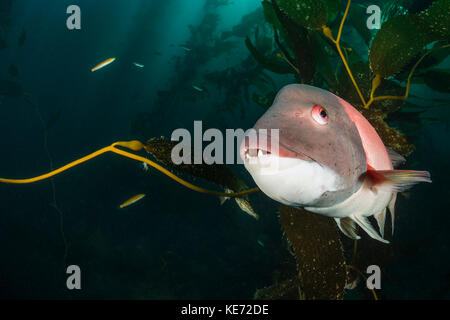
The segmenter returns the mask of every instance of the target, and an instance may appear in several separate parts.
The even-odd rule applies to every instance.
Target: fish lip
[[[245,162],[247,161],[246,156],[250,151],[256,149],[255,154],[257,155],[258,151],[260,150],[268,153],[272,153],[271,144],[271,138],[270,134],[259,134],[258,132],[257,137],[258,137],[257,142],[253,141],[249,141],[248,136],[245,136],[244,140],[242,141],[240,153],[241,157]],[[307,161],[311,161],[318,162],[309,156],[303,153],[295,151],[280,142],[279,143],[278,154],[273,155],[283,158],[293,158],[302,160]],[[267,143],[263,144],[259,143],[261,137],[267,137]]]

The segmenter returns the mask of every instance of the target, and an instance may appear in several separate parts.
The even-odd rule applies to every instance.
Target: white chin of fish
[[[331,170],[322,166],[314,161],[307,161],[295,158],[282,158],[260,150],[252,156],[247,151],[244,161],[245,168],[249,171],[258,187],[268,196],[274,200],[286,205],[293,206],[305,206],[313,203],[317,200],[327,191],[337,191],[340,179],[338,175]]]

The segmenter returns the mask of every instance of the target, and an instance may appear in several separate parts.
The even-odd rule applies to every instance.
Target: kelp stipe
[[[340,41],[342,33],[343,26],[349,10],[351,2],[351,0],[349,0],[346,7],[343,17],[340,23],[338,34],[335,40],[334,37],[333,39],[332,33],[330,28],[325,25],[322,26],[322,30],[325,36],[331,40],[336,46],[338,52],[340,56],[350,78],[360,98],[364,105],[366,105],[366,104],[365,100],[354,78],[346,59],[345,58],[342,52],[340,45]]]
[[[235,193],[228,193],[211,190],[196,186],[182,179],[163,167],[157,163],[146,158],[117,148],[117,147],[121,147],[129,149],[133,151],[140,151],[146,148],[144,144],[137,140],[123,142],[125,141],[116,142],[111,145],[98,150],[86,156],[72,162],[60,168],[36,177],[25,179],[10,179],[0,178],[0,183],[19,184],[28,184],[48,179],[81,164],[108,152],[112,152],[125,157],[141,162],[145,163],[166,175],[167,176],[190,189],[198,192],[223,197],[238,197],[259,191],[259,188],[254,188]]]
[[[43,146],[49,160],[49,169],[53,171],[53,161],[48,145],[48,140],[49,130],[53,120],[53,124],[59,118],[57,117],[45,122],[41,111],[37,103],[33,99],[30,93],[24,92],[24,97],[27,102],[33,107],[43,128]],[[66,263],[68,254],[69,245],[64,229],[64,215],[62,210],[58,204],[56,193],[56,185],[54,179],[50,179],[50,181],[52,192],[52,201],[49,205],[57,212],[59,216],[59,229],[64,246],[64,252],[62,261],[62,265],[66,267]]]
[[[406,85],[405,94],[402,96],[392,96],[390,95],[374,97],[374,92],[380,85],[383,77],[380,73],[376,73],[372,81],[372,85],[370,93],[370,99],[366,102],[362,93],[356,81],[348,64],[347,60],[344,56],[341,49],[340,42],[343,26],[345,21],[351,4],[351,0],[348,0],[346,8],[343,17],[341,21],[336,39],[333,37],[331,29],[325,25],[322,26],[322,31],[324,35],[332,41],[335,45],[340,57],[349,76],[361,100],[362,104],[365,109],[368,109],[371,104],[375,101],[392,99],[393,100],[405,100],[408,98],[411,81],[411,79],[415,71],[418,66],[427,55],[436,50],[450,47],[450,44],[444,45],[440,47],[434,48],[428,51],[424,54],[421,57],[414,65],[411,70],[408,76]]]

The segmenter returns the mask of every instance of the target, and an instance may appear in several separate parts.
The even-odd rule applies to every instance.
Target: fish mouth
[[[241,157],[245,163],[250,162],[257,159],[262,160],[276,157],[281,158],[289,158],[302,160],[307,161],[313,161],[315,160],[305,154],[295,151],[278,141],[281,139],[274,139],[268,134],[257,134],[257,139],[251,139],[246,135],[241,145],[240,152]]]

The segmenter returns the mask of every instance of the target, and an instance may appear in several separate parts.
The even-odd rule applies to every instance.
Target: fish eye
[[[314,105],[314,107],[312,109],[311,114],[314,120],[318,123],[322,125],[324,125],[328,123],[328,114],[326,110],[326,109],[319,105]]]

